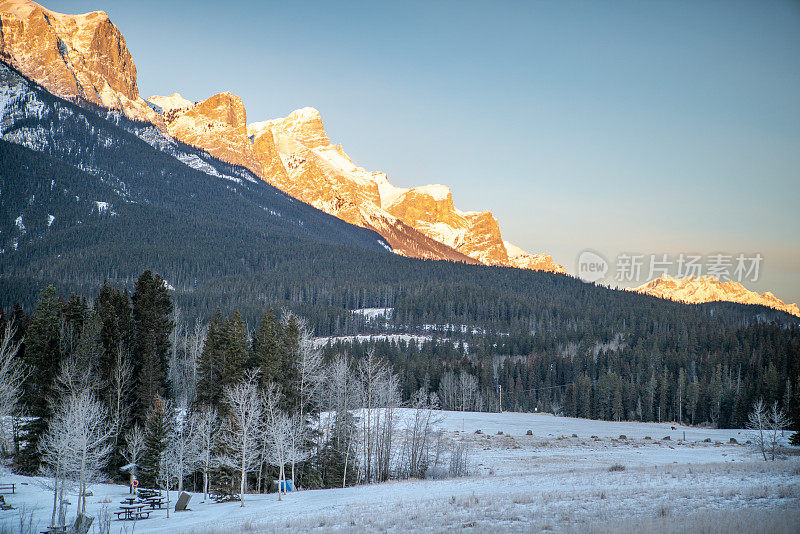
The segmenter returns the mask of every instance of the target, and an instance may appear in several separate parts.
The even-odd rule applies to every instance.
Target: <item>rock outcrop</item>
[[[263,171],[262,164],[256,156],[253,144],[247,137],[246,111],[241,98],[228,92],[214,95],[203,101],[192,104],[176,93],[167,97],[151,96],[147,100],[162,109],[162,115],[170,135],[176,139],[190,145],[201,148],[213,156],[227,162],[244,166],[261,177]]]

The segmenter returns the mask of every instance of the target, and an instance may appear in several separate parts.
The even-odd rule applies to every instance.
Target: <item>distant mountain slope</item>
[[[796,316],[800,316],[800,309],[796,303],[788,304],[777,298],[770,291],[760,294],[749,290],[739,283],[732,281],[721,282],[716,276],[710,276],[675,278],[665,274],[631,290],[636,292],[687,303],[702,303],[720,301],[725,301],[746,304],[752,304],[765,306],[786,312]]]
[[[249,171],[219,161],[194,148],[175,143],[149,124],[132,122],[116,113],[109,116],[113,123],[82,108],[53,96],[0,62],[0,132],[2,138],[50,157],[43,158],[7,143],[2,144],[2,195],[0,199],[0,264],[4,275],[19,273],[31,274],[31,261],[39,257],[43,243],[63,249],[53,258],[54,249],[47,251],[48,261],[35,270],[61,274],[57,265],[68,256],[85,256],[88,262],[109,260],[106,255],[87,254],[86,247],[124,247],[125,253],[158,256],[158,247],[170,247],[166,257],[178,255],[179,250],[242,248],[249,255],[267,255],[276,247],[332,245],[363,249],[386,255],[388,246],[380,235],[344,222],[296,200],[252,175]],[[187,265],[170,283],[175,286],[192,287],[197,269]],[[131,240],[118,243],[108,239],[93,242],[94,235],[124,231]],[[112,266],[98,267],[96,276],[111,275]],[[85,242],[70,241],[70,235],[83,235]]]

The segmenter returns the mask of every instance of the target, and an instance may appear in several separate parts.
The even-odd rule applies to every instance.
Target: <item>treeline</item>
[[[244,499],[246,492],[275,490],[296,484],[306,488],[333,487],[407,477],[459,475],[465,473],[464,450],[446,450],[441,432],[434,431],[438,400],[426,385],[403,400],[398,375],[387,362],[371,353],[358,360],[339,353],[324,360],[303,320],[291,313],[276,314],[266,309],[257,328],[249,330],[238,311],[226,316],[218,311],[207,324],[186,321],[174,306],[164,280],[148,270],[137,279],[132,294],[105,284],[91,302],[77,294],[63,300],[51,285],[43,290],[30,316],[19,306],[0,316],[3,329],[2,361],[13,363],[17,392],[0,385],[0,393],[9,399],[12,433],[2,436],[3,451],[13,458],[16,472],[50,476],[54,493],[53,522],[57,516],[67,483],[78,483],[81,495],[96,480],[125,480],[135,475],[142,486],[175,489],[190,488],[222,498]],[[415,416],[403,419],[396,408],[411,407]],[[78,510],[86,508],[82,498]]]
[[[502,409],[508,411],[550,411],[570,416],[610,420],[665,421],[744,428],[754,402],[761,398],[768,406],[775,402],[789,414],[794,429],[800,431],[800,328],[773,323],[758,323],[729,332],[707,332],[702,340],[684,333],[676,336],[667,332],[642,339],[633,333],[618,336],[608,343],[567,343],[550,351],[532,350],[511,355],[501,349],[503,345],[524,345],[524,339],[514,340],[515,336],[489,337],[489,344],[474,336],[465,356],[463,345],[439,338],[425,342],[393,343],[382,341],[335,343],[325,348],[332,355],[345,350],[358,359],[372,351],[390,361],[401,376],[402,393],[406,397],[427,381],[437,391],[445,409],[462,409],[462,401],[471,409],[499,411],[502,391]],[[475,381],[477,393],[465,395],[468,400],[447,401],[452,397],[442,392],[443,379],[449,386],[456,380],[459,392],[465,390],[467,382]]]

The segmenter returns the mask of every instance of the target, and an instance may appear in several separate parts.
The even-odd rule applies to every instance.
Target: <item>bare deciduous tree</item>
[[[777,451],[782,430],[788,427],[789,420],[784,410],[778,407],[778,403],[776,400],[766,414],[766,424],[768,431],[768,436],[769,448],[771,455],[771,460],[775,461]]]
[[[174,462],[174,475],[177,480],[177,491],[183,491],[183,482],[186,475],[193,472],[202,462],[201,437],[199,433],[202,414],[190,414],[184,409],[179,411],[168,446],[171,455],[170,460]]]
[[[216,438],[219,428],[219,420],[217,410],[211,407],[204,407],[197,415],[196,430],[198,438],[200,463],[203,475],[203,486],[204,500],[208,498],[209,484],[209,475],[212,468],[215,467],[216,463],[213,453]]]
[[[79,491],[78,512],[85,513],[86,508],[86,493],[89,485],[102,476],[102,470],[107,462],[112,449],[110,442],[111,430],[107,410],[89,389],[77,394],[69,395],[56,412],[52,420],[42,448],[43,455],[48,458],[57,458],[55,463],[66,478],[77,479]]]
[[[433,432],[443,419],[439,410],[439,402],[436,393],[429,392],[427,385],[418,390],[412,397],[408,405],[412,414],[407,422],[406,434],[404,444],[403,465],[401,469],[402,475],[408,477],[423,478],[430,462],[431,449]]]
[[[256,372],[248,372],[243,380],[236,385],[225,388],[223,401],[228,408],[229,414],[223,436],[223,442],[232,453],[241,477],[240,485],[241,499],[241,505],[244,506],[244,497],[247,487],[247,475],[253,467],[257,465],[259,445],[263,433],[262,418],[264,410],[263,400],[258,387]]]
[[[110,394],[108,401],[110,405],[110,409],[114,447],[121,436],[122,431],[130,412],[129,404],[126,400],[126,393],[131,383],[133,375],[133,369],[121,342],[117,348],[115,355],[114,366],[108,379]]]
[[[14,414],[19,398],[20,392],[25,375],[24,368],[21,361],[17,356],[22,340],[14,341],[16,330],[9,320],[5,325],[0,342],[0,449],[4,446],[6,440],[4,428],[6,418]]]
[[[752,411],[748,415],[748,422],[747,427],[751,432],[751,438],[755,446],[761,453],[765,462],[767,459],[766,453],[767,451],[767,439],[766,435],[767,429],[767,416],[763,401],[763,399],[759,399],[754,403]]]
[[[125,447],[123,451],[123,456],[129,464],[132,473],[135,477],[139,461],[144,448],[145,433],[141,425],[137,424],[126,433],[125,438]]]

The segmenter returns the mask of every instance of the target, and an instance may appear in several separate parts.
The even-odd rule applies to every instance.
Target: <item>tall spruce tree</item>
[[[218,308],[216,312],[209,322],[207,335],[198,366],[198,382],[196,403],[201,406],[217,406],[221,398],[222,388],[220,381],[220,363],[223,357],[225,341],[225,322]]]
[[[153,401],[152,407],[146,419],[145,428],[144,448],[142,453],[140,469],[138,471],[141,484],[148,488],[155,488],[158,480],[161,457],[166,449],[171,426],[171,414],[167,413],[167,407],[161,397],[156,396]]]
[[[134,327],[130,299],[127,290],[123,292],[109,285],[106,280],[94,301],[94,310],[101,322],[100,338],[102,346],[102,353],[98,366],[98,373],[101,378],[100,397],[109,408],[114,414],[117,401],[114,376],[118,376],[119,364],[125,365],[129,363],[134,343]],[[113,436],[113,450],[106,469],[107,473],[113,477],[120,474],[119,468],[127,463],[124,456],[125,444],[121,434],[131,426],[130,409],[120,410],[121,419],[116,423],[119,434]],[[130,407],[133,397],[131,389],[132,384],[128,382],[128,386],[122,392],[121,404],[126,407]]]
[[[246,364],[250,356],[250,342],[248,338],[247,328],[239,312],[235,311],[231,317],[226,321],[225,328],[225,343],[224,358],[221,363],[220,378],[222,387],[235,385],[242,379]]]
[[[211,320],[202,356],[199,365],[199,377],[197,403],[201,405],[218,407],[222,410],[221,402],[223,390],[226,386],[237,384],[241,379],[246,365],[251,358],[249,341],[246,327],[242,318],[237,310],[229,319],[222,319],[219,309]]]
[[[279,380],[282,370],[282,345],[283,341],[282,326],[277,320],[272,309],[264,313],[258,329],[253,339],[253,365],[259,368],[262,389],[269,380],[275,382]]]
[[[19,463],[22,472],[32,474],[38,471],[40,463],[39,441],[47,429],[52,413],[51,407],[54,400],[55,388],[55,381],[60,369],[62,357],[60,346],[60,328],[62,305],[53,286],[48,286],[41,293],[26,332],[24,356],[23,361],[30,373],[23,385],[24,412],[29,418],[22,428],[25,444],[20,454]]]
[[[148,409],[153,404],[155,397],[163,397],[167,390],[167,360],[170,348],[169,337],[174,325],[170,317],[173,307],[163,278],[147,270],[137,280],[133,297],[133,315],[136,338],[133,363],[135,372],[136,392],[135,412],[137,420],[144,420]]]
[[[290,413],[297,411],[299,407],[299,375],[297,363],[299,356],[300,346],[301,326],[296,316],[292,313],[287,319],[282,329],[281,363],[278,383],[282,384],[283,392],[283,409]]]

